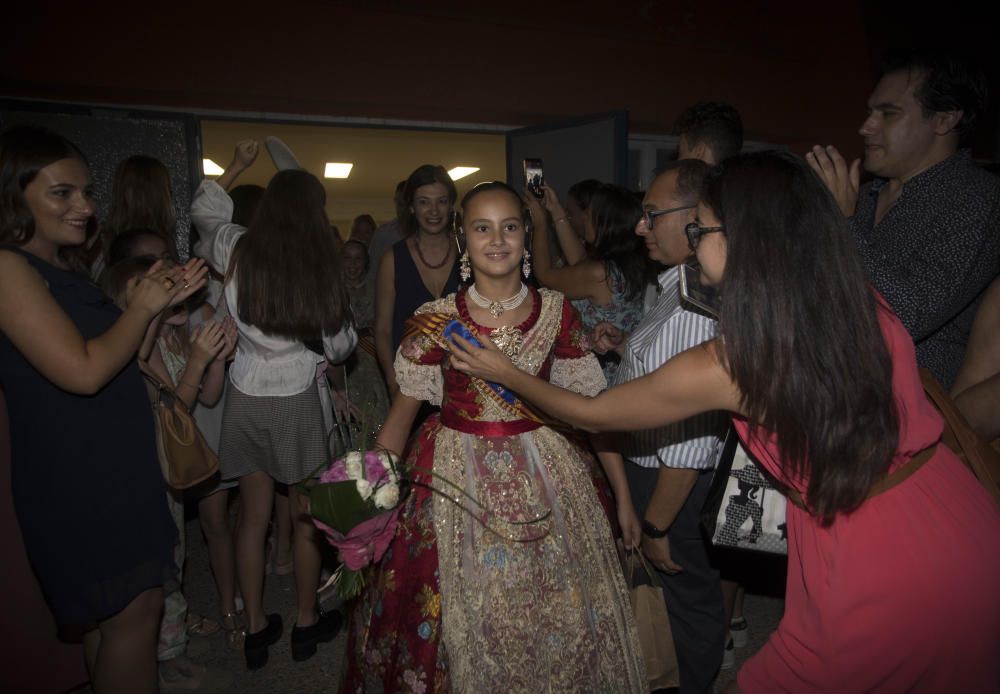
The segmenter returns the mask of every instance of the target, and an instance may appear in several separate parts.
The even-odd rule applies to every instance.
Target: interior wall
[[[82,6],[56,0],[46,3],[22,3],[4,12],[13,27],[0,46],[0,88],[6,96],[89,102],[293,114],[520,125],[628,108],[631,133],[664,133],[685,105],[701,99],[727,100],[737,106],[744,116],[748,139],[779,143],[800,151],[817,142],[836,144],[851,153],[861,153],[856,131],[873,80],[859,4],[850,2],[818,9],[809,3],[705,0],[625,0],[616,3],[544,2],[471,3],[455,0],[416,3],[397,0],[293,0],[269,4],[175,3],[141,15],[102,4]]]

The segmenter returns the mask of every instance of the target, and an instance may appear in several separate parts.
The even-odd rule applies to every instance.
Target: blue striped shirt
[[[644,317],[627,342],[621,364],[613,383],[618,385],[651,373],[677,354],[716,337],[716,320],[683,307],[679,289],[679,267],[673,267],[659,276],[661,293],[656,304]],[[722,441],[729,423],[727,416],[721,412],[710,412],[664,427],[621,434],[619,438],[622,456],[641,467],[656,467],[663,465],[673,468],[694,469],[710,469],[715,466]]]

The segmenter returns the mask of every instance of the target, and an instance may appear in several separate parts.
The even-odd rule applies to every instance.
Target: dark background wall
[[[850,1],[833,3],[697,0],[622,0],[618,2],[512,1],[291,0],[267,3],[135,3],[124,6],[83,5],[55,0],[5,10],[7,30],[0,44],[0,95],[67,101],[274,113],[521,125],[622,108],[629,108],[632,133],[663,133],[684,106],[702,98],[728,100],[743,112],[749,138],[787,145],[798,151],[817,142],[836,144],[854,155],[861,150],[855,133],[874,80],[874,55],[891,42],[904,42],[948,24],[977,23],[942,11],[924,19],[916,3]],[[978,146],[992,155],[993,139]]]

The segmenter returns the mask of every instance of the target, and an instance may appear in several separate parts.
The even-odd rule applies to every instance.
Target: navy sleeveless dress
[[[394,243],[392,247],[394,266],[395,300],[392,325],[393,353],[394,356],[403,338],[406,323],[414,314],[417,308],[428,302],[440,298],[432,295],[423,282],[407,245],[406,239]],[[446,296],[457,291],[460,285],[459,266],[457,257],[453,262],[450,274],[441,295]]]
[[[144,590],[162,585],[173,570],[173,549],[178,535],[166,505],[166,487],[159,468],[150,402],[134,359],[95,395],[78,395],[62,390],[38,372],[0,332],[0,380],[7,394],[11,430],[13,499],[26,550],[56,621],[61,625],[89,627],[121,611]],[[106,332],[122,313],[115,304],[82,274],[57,268],[22,250],[7,246],[3,249],[19,253],[44,277],[53,297],[86,340]]]

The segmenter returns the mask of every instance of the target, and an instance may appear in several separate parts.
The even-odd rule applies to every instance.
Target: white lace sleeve
[[[570,359],[554,359],[550,375],[550,382],[555,385],[592,398],[607,388],[607,382],[595,354],[589,353],[581,357]]]
[[[436,406],[440,406],[442,401],[443,387],[443,376],[440,363],[430,364],[420,364],[410,360],[397,350],[394,365],[394,369],[398,385],[403,394],[429,403]]]

